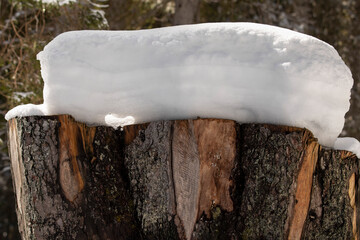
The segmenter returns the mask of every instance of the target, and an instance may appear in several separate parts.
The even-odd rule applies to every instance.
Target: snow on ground
[[[36,94],[33,93],[35,92],[13,92],[12,99],[13,99],[17,102],[19,102],[23,99],[29,97]]]
[[[77,0],[41,0],[41,2],[43,3],[50,4],[57,4],[61,5],[68,4],[71,2],[75,2]],[[40,0],[37,0],[39,1],[40,1]]]
[[[214,23],[210,24],[188,25],[148,30],[130,31],[78,31],[63,33],[50,42],[38,56],[44,81],[44,104],[39,106],[29,105],[19,106],[8,112],[6,119],[27,115],[37,115],[70,114],[78,120],[89,124],[106,125],[117,127],[129,124],[171,119],[204,118],[218,118],[231,119],[241,122],[272,123],[306,128],[312,131],[322,145],[333,147],[344,125],[344,116],[349,108],[350,90],[353,84],[351,73],[334,48],[326,43],[307,35],[272,26],[250,23]],[[341,144],[342,148],[346,148],[348,144]]]

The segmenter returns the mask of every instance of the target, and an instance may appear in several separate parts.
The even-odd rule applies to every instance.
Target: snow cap
[[[321,144],[332,147],[344,124],[344,116],[349,108],[350,91],[353,84],[351,73],[334,48],[325,42],[310,36],[282,28],[252,23],[207,23],[209,24],[187,25],[148,30],[130,31],[74,31],[61,34],[48,44],[38,55],[41,65],[41,71],[44,82],[44,104],[37,107],[33,105],[18,106],[7,113],[6,119],[27,115],[38,115],[71,114],[76,120],[91,124],[118,127],[128,124],[148,122],[152,121],[197,118],[214,118],[231,119],[243,123],[266,123],[286,125],[306,128],[313,132]]]

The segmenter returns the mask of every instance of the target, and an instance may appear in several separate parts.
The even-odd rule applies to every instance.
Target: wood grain
[[[318,155],[319,145],[311,135],[306,133],[304,136],[304,143],[306,147],[304,153],[302,157],[302,162],[296,183],[297,184],[295,198],[295,205],[292,214],[291,221],[289,231],[288,240],[294,240],[301,239],[301,237],[304,225],[308,212],[310,201],[313,178],[313,175],[317,161]]]
[[[24,203],[25,199],[28,197],[27,194],[25,173],[23,164],[23,160],[21,144],[22,140],[18,137],[21,136],[21,131],[18,127],[18,123],[16,119],[11,119],[9,122],[8,132],[9,138],[11,141],[9,145],[9,153],[11,160],[11,165],[12,175],[15,191],[18,219],[19,230],[23,238],[27,239],[31,235],[26,227],[28,220],[26,217],[26,203]]]
[[[60,123],[59,134],[59,149],[60,183],[65,196],[70,202],[75,203],[75,201],[80,195],[85,185],[84,173],[77,158],[81,154],[86,154],[86,150],[92,152],[92,144],[96,129],[97,128],[90,128],[76,122],[68,115],[62,115],[58,118]]]
[[[211,217],[211,210],[218,205],[222,209],[231,212],[233,209],[233,203],[230,194],[230,188],[233,184],[232,180],[229,179],[233,168],[236,154],[236,125],[235,121],[214,119],[199,119],[194,121],[194,131],[199,153],[200,165],[200,192],[198,212],[198,219],[204,212],[208,219]]]
[[[349,192],[350,204],[354,211],[353,214],[352,219],[352,223],[354,240],[358,240],[359,238],[359,233],[357,223],[357,218],[358,218],[357,214],[356,197],[357,193],[356,182],[356,175],[357,174],[353,173],[350,178],[349,181]]]
[[[199,178],[200,170],[200,166],[199,157],[196,140],[194,134],[194,124],[192,120],[187,120],[183,121],[175,121],[173,128],[172,153],[173,174],[175,190],[175,196],[177,208],[177,214],[184,229],[186,239],[191,239],[191,235],[197,218],[199,194],[200,176]]]

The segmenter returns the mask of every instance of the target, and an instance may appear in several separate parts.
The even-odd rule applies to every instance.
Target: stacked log
[[[322,147],[308,130],[292,127],[263,124],[240,124],[232,120],[205,119],[170,121],[161,121],[129,126],[119,129],[101,126],[93,127],[77,122],[69,115],[52,116],[32,116],[11,119],[8,124],[10,153],[19,227],[23,239],[223,239],[359,239],[359,159],[351,153]]]

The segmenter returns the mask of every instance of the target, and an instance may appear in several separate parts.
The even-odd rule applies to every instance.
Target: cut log
[[[153,122],[146,124],[128,126],[118,131],[108,127],[89,127],[66,115],[41,117],[35,116],[11,119],[8,124],[10,153],[16,200],[19,229],[23,239],[223,239],[359,239],[360,216],[359,209],[359,159],[350,152],[322,148],[307,129],[261,124],[240,124],[230,120],[205,119]]]

